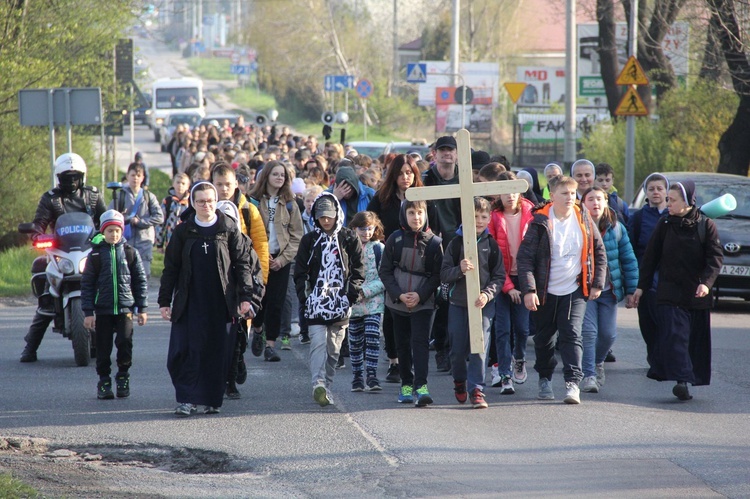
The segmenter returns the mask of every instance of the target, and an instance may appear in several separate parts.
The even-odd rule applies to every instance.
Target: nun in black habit
[[[636,307],[644,291],[649,289],[658,268],[659,274],[656,292],[658,325],[648,377],[660,381],[677,381],[672,393],[680,400],[691,400],[688,383],[697,386],[710,384],[711,370],[711,346],[710,309],[712,302],[711,289],[722,267],[723,254],[715,223],[701,213],[696,205],[694,183],[688,180],[670,185],[667,198],[668,215],[662,217],[657,223],[641,261],[638,289],[633,294]]]
[[[165,254],[165,260],[158,300],[162,317],[172,322],[167,365],[175,390],[178,407],[174,410],[177,416],[189,416],[197,412],[197,405],[204,405],[206,414],[218,413],[223,401],[227,372],[234,344],[229,328],[237,315],[244,316],[258,312],[251,309],[252,289],[251,262],[249,253],[236,222],[216,209],[217,193],[213,185],[207,182],[198,182],[191,190],[190,201],[195,211],[181,224],[176,227]]]

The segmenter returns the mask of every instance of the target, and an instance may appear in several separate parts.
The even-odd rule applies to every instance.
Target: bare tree
[[[748,139],[750,135],[750,63],[747,56],[743,39],[743,32],[740,27],[735,9],[735,2],[730,0],[707,0],[716,29],[713,33],[718,39],[722,53],[727,64],[734,89],[740,100],[734,120],[722,135],[718,145],[720,156],[717,172],[722,173],[729,173],[747,176],[750,163],[750,148]]]

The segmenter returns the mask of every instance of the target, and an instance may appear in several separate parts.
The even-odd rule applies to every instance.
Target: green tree
[[[39,197],[50,185],[48,129],[40,127],[27,128],[19,126],[17,94],[19,90],[27,88],[78,87],[102,87],[104,102],[108,99],[107,91],[112,83],[112,64],[110,55],[118,38],[122,37],[124,29],[131,24],[141,2],[134,0],[60,0],[50,1],[8,0],[0,4],[0,76],[0,170],[5,181],[0,184],[0,197],[3,201],[3,216],[0,220],[0,237],[14,233],[19,222],[32,218]],[[73,135],[73,148],[90,161],[90,139],[86,136]],[[58,141],[56,151],[64,151],[64,141]]]
[[[731,120],[738,101],[735,95],[715,83],[697,80],[684,89],[675,88],[661,100],[659,121],[639,119],[636,126],[635,179],[637,185],[649,174],[656,171],[714,171],[719,157],[715,144],[719,141],[725,123]],[[590,135],[582,140],[584,156],[595,163],[606,162],[612,165],[615,170],[618,189],[623,190],[626,134],[626,124],[623,119],[614,124],[598,126]]]

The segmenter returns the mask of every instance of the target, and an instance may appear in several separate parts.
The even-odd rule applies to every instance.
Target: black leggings
[[[291,262],[277,271],[270,270],[261,309],[253,320],[253,326],[259,328],[265,324],[266,334],[266,340],[271,341],[276,341],[280,333],[281,321],[287,289],[289,285],[289,278],[291,267]],[[291,313],[290,309],[287,313]]]

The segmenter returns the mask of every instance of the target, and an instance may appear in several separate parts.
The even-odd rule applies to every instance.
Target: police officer
[[[95,226],[99,227],[99,218],[107,209],[100,192],[96,187],[84,185],[87,168],[82,157],[74,153],[64,153],[56,159],[54,173],[58,180],[58,186],[44,193],[39,202],[33,222],[38,230],[38,234],[43,234],[49,226],[52,232],[58,217],[65,213],[82,212],[89,214],[94,221]],[[39,296],[39,305],[25,339],[26,345],[21,355],[20,362],[35,362],[37,358],[37,350],[50,323],[55,315],[53,300],[48,291],[48,286],[45,286],[45,292]],[[39,258],[33,263],[32,272],[43,272],[46,265],[46,258]]]

